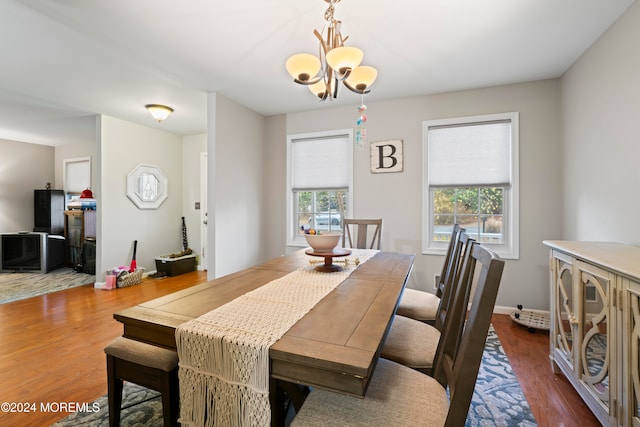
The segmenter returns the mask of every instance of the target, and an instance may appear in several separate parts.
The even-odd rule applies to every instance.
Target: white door
[[[200,265],[203,270],[207,270],[207,228],[208,223],[207,210],[207,188],[208,184],[207,153],[201,153],[200,164],[200,186],[201,188],[200,201],[201,237]]]

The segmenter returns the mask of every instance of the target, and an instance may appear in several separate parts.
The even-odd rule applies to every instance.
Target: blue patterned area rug
[[[514,427],[532,427],[537,425],[515,375],[495,331],[491,327],[489,331],[471,406],[466,422],[465,427]],[[159,393],[126,382],[123,393],[123,406],[121,420],[121,427],[143,426],[162,426],[162,407]],[[98,427],[109,426],[107,397],[104,396],[88,407],[100,409],[96,412],[78,412],[52,425],[52,427],[68,427],[75,426]]]
[[[53,292],[70,288],[95,283],[95,275],[93,275],[77,272],[70,268],[61,268],[45,274],[35,273],[0,273],[0,304],[16,301]]]
[[[466,420],[465,427],[481,427],[490,426],[509,427],[513,426],[526,427],[537,426],[536,422],[517,379],[513,372],[509,361],[494,329],[491,327],[488,333],[487,339],[470,409]]]
[[[123,391],[120,427],[148,426],[163,426],[162,407],[161,397],[158,392],[130,383],[125,382]],[[82,426],[88,427],[101,426],[109,427],[108,400],[106,394],[87,406],[92,410],[89,412],[77,412],[53,424],[51,427],[59,427]]]

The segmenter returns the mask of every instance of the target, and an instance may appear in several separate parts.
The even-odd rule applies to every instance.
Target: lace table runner
[[[309,263],[310,257],[300,257],[301,268],[240,297],[198,318],[180,325],[175,332],[179,361],[180,407],[180,423],[189,426],[269,426],[271,419],[269,399],[269,348],[324,297],[346,279],[357,267],[351,263],[340,272],[326,273],[317,272]],[[353,249],[349,260],[359,259],[360,263],[364,263],[379,251]]]

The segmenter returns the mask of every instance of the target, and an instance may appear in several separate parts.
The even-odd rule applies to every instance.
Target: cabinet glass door
[[[556,277],[555,275],[555,297],[556,301],[555,308],[555,331],[556,333],[554,346],[558,350],[569,365],[573,367],[573,348],[574,344],[573,333],[573,329],[575,324],[573,286],[573,266],[570,259],[564,259],[560,257],[554,257]]]
[[[582,309],[581,318],[582,340],[580,348],[581,368],[581,380],[586,384],[593,395],[608,407],[609,397],[609,386],[610,353],[611,338],[608,333],[612,326],[610,317],[609,296],[613,285],[608,273],[587,264],[580,264],[581,303]]]
[[[631,360],[625,361],[625,365],[629,370],[629,384],[625,387],[629,389],[630,413],[631,423],[628,425],[640,426],[640,361],[639,357],[640,349],[640,283],[634,282],[629,282],[628,302],[629,304],[629,332],[628,339],[630,352],[626,353]]]

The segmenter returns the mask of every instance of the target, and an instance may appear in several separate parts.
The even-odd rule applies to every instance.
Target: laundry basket
[[[137,268],[134,272],[128,273],[123,273],[118,277],[117,282],[117,287],[119,288],[131,286],[141,283],[144,270],[144,268]]]

